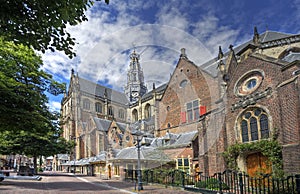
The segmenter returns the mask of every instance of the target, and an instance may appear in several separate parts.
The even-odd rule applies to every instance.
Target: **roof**
[[[124,123],[116,122],[116,124],[122,132],[125,132],[127,125],[128,124]]]
[[[57,154],[58,161],[59,160],[69,160],[69,155],[67,154]]]
[[[106,152],[102,151],[104,152],[100,152],[97,156],[90,157],[88,158],[84,158],[77,160],[74,161],[74,160],[67,161],[64,163],[60,165],[69,166],[74,166],[72,165],[80,166],[91,165],[89,164],[104,162],[106,161]]]
[[[82,78],[78,77],[79,84],[80,88],[80,91],[85,92],[89,94],[104,98],[106,91],[107,97],[107,98],[111,100],[113,102],[119,103],[125,105],[129,103],[129,102],[125,94],[118,91],[114,90],[110,88],[105,87],[99,84],[86,80]]]
[[[156,138],[151,142],[151,146],[155,147],[166,148],[171,148],[185,147],[192,143],[192,142],[197,135],[199,133],[196,131],[191,131],[193,132],[189,132],[178,134],[168,133],[163,137]]]
[[[198,131],[191,131],[193,132],[183,133],[178,136],[176,141],[172,144],[170,145],[173,146],[182,146],[180,145],[184,146],[189,145],[193,141],[195,137],[198,133]]]
[[[153,147],[143,146],[141,146],[140,151],[140,159],[145,161],[145,160],[149,161],[153,160],[154,161],[160,160],[161,161],[171,161],[165,153],[160,150]],[[128,147],[123,149],[117,154],[115,159],[124,160],[133,160],[138,158],[138,152],[136,147]]]
[[[286,38],[291,36],[295,36],[293,34],[289,34],[271,31],[267,31],[259,35],[259,40],[260,38],[261,43],[267,42],[279,39]],[[212,59],[203,64],[199,65],[199,68],[204,71],[210,74],[211,76],[216,77],[218,72],[217,68],[218,62],[218,58],[216,57]],[[250,40],[246,42],[237,46],[233,49],[235,53],[239,53],[239,52],[250,44],[253,44],[253,40]],[[224,54],[225,61],[227,57],[229,53],[229,52],[228,52]]]
[[[93,119],[95,123],[98,130],[103,131],[108,131],[108,130],[110,126],[112,121],[104,119],[99,118],[97,117],[93,117]]]
[[[157,93],[160,93],[164,91],[166,89],[167,85],[166,83],[159,86],[159,87],[155,89],[156,94]],[[149,98],[152,98],[153,94],[153,90],[152,90],[148,92],[142,96],[142,100],[145,100]]]
[[[96,156],[92,157],[89,158],[89,163],[96,163],[105,162],[106,160],[106,152],[102,152]]]
[[[155,118],[156,117],[152,116],[148,118],[143,120],[139,120],[132,123],[130,123],[129,127],[131,131],[140,130],[143,125],[146,130],[149,126],[153,126],[155,123]],[[151,131],[147,130],[147,134],[146,132],[145,135],[153,137],[151,136],[154,136],[150,134]]]

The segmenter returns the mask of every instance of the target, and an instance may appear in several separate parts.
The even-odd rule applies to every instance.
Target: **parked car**
[[[19,169],[18,173],[17,174],[17,175],[26,176],[33,176],[34,174],[34,169],[29,167],[30,166],[20,166]]]
[[[0,182],[2,182],[5,178],[4,174],[2,173],[0,173]]]

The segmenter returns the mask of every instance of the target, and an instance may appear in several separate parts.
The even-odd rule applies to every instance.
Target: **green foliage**
[[[31,46],[35,49],[44,52],[48,49],[54,51],[54,48],[59,51],[63,51],[71,58],[76,55],[72,50],[75,44],[75,40],[66,30],[67,25],[73,26],[87,20],[85,12],[88,8],[92,6],[94,2],[91,0],[37,0],[28,1],[10,0],[11,1],[2,0],[0,8],[0,36],[4,36],[6,40],[14,41],[16,43],[21,43],[28,46]],[[110,0],[104,0],[108,4]]]
[[[243,155],[243,154],[255,151],[260,152],[265,156],[266,156],[271,163],[272,163],[272,172],[275,177],[281,177],[283,176],[282,161],[282,148],[278,142],[278,141],[274,140],[262,140],[254,142],[248,143],[241,143],[243,144],[238,143],[230,146],[227,149],[223,154],[224,157],[227,163],[227,165],[229,169],[238,170],[237,161],[238,156]]]
[[[52,76],[41,70],[42,62],[40,57],[35,54],[33,50],[21,44],[16,46],[13,42],[4,41],[0,36],[0,89],[1,93],[0,112],[0,130],[12,130],[16,129],[33,130],[32,125],[41,122],[49,122],[43,124],[52,125],[48,118],[52,116],[51,115],[48,110],[46,104],[48,100],[44,92],[49,90],[50,86],[57,88],[57,90],[63,91],[65,86],[64,84],[60,84],[53,80]]]
[[[41,70],[42,64],[41,58],[35,54],[33,50],[21,44],[16,45],[13,42],[5,41],[0,36],[0,90],[1,94],[0,109],[0,154],[6,154],[17,153],[35,156],[40,155],[52,155],[59,150],[66,152],[65,149],[69,146],[68,143],[60,138],[61,131],[58,124],[59,114],[51,112],[47,106],[48,99],[44,92],[53,90],[56,95],[60,91],[64,91],[65,84],[60,84],[53,80],[52,76]]]
[[[195,183],[195,187],[202,188],[204,188],[214,190],[218,190],[220,185],[218,180],[215,178],[210,178],[204,181],[200,181]],[[228,185],[224,183],[222,183],[222,190],[226,190],[230,189]]]

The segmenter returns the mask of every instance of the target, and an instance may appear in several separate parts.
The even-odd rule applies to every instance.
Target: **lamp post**
[[[76,142],[76,137],[72,136],[70,136],[70,140],[71,138],[74,142],[74,146],[73,161],[73,171],[74,175],[76,171],[76,164],[75,166],[76,158],[76,144],[75,146]]]
[[[138,157],[137,166],[138,178],[137,176],[138,180],[138,191],[143,190],[142,178],[141,169],[140,153],[141,143],[143,137],[143,133],[139,130],[138,130],[131,134],[137,137],[137,151]]]

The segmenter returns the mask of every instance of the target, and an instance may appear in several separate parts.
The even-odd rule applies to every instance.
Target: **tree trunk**
[[[32,173],[37,174],[37,156],[34,156],[33,158],[34,172]]]

